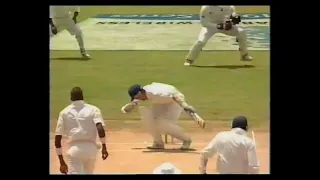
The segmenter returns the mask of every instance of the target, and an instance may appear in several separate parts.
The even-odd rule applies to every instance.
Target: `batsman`
[[[241,22],[241,17],[237,14],[234,6],[202,6],[200,13],[200,23],[202,26],[197,40],[191,48],[186,58],[184,65],[189,66],[193,64],[198,56],[203,47],[204,47],[210,38],[217,33],[221,33],[230,36],[235,36],[239,45],[239,49],[242,62],[243,61],[252,61],[252,57],[248,55],[247,42],[247,35],[246,31],[242,28],[237,25]]]
[[[137,106],[139,102],[148,100],[152,103],[150,107],[140,107],[139,110],[142,120],[146,122],[147,126],[149,132],[153,138],[153,145],[148,145],[147,149],[164,149],[164,143],[162,137],[163,133],[169,135],[176,139],[181,140],[183,143],[180,149],[185,150],[189,149],[192,142],[190,137],[184,133],[182,129],[177,124],[178,119],[183,111],[184,110],[191,113],[195,112],[194,108],[187,103],[184,96],[178,89],[173,86],[168,84],[154,82],[143,87],[137,83],[129,88],[128,93],[131,98],[131,102],[123,106],[120,110],[124,113],[127,113],[133,110]]]

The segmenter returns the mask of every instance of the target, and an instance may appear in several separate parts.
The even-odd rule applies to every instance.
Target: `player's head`
[[[243,116],[238,116],[234,118],[232,122],[232,128],[240,128],[246,131],[248,130],[248,125],[247,118]]]
[[[142,87],[141,85],[137,84],[130,86],[128,90],[128,93],[131,98],[131,101],[135,100],[133,99],[142,100],[146,100],[147,98],[145,91]]]
[[[83,93],[82,89],[79,87],[75,87],[73,88],[72,89],[70,95],[70,100],[73,101],[84,100]]]

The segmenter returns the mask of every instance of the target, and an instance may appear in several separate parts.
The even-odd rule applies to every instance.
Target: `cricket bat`
[[[205,123],[204,119],[202,118],[201,117],[198,113],[194,112],[192,112],[186,111],[186,113],[190,115],[190,116],[200,127],[204,129],[206,124]]]

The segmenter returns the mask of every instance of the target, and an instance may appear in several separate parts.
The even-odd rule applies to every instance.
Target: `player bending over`
[[[174,86],[166,84],[153,82],[152,84],[147,85],[143,87],[139,85],[134,85],[129,88],[128,92],[131,98],[131,102],[122,107],[121,110],[123,113],[127,113],[131,111],[136,105],[137,107],[139,101],[143,101],[148,100],[152,102],[151,108],[141,107],[139,108],[141,119],[145,121],[147,125],[149,132],[152,136],[154,141],[153,145],[146,147],[152,149],[164,149],[164,143],[162,139],[162,134],[167,134],[184,142],[180,149],[184,150],[188,150],[192,142],[190,137],[184,134],[183,130],[176,124],[183,110],[191,112],[195,112],[194,111],[193,107],[187,104],[185,100],[184,95],[178,90]]]
[[[246,136],[248,130],[248,126],[246,117],[238,116],[233,119],[231,131],[226,131],[218,133],[206,147],[202,151],[200,154],[200,165],[199,169],[201,174],[206,174],[208,158],[211,158],[214,154],[218,154],[217,163],[217,172],[220,174],[258,174],[260,166],[257,158],[255,141]]]
[[[238,26],[241,21],[240,16],[236,14],[235,7],[233,6],[202,6],[200,13],[200,22],[202,26],[198,39],[195,43],[191,48],[186,58],[184,65],[189,66],[194,63],[200,52],[207,42],[213,35],[217,33],[222,33],[231,36],[235,36],[239,44],[239,49],[242,62],[243,61],[252,61],[252,57],[248,55],[247,42],[247,35],[245,30]]]
[[[90,104],[86,104],[83,100],[83,95],[82,90],[78,87],[74,87],[71,92],[71,98],[72,104],[63,109],[60,113],[56,128],[55,139],[55,145],[60,164],[60,172],[64,174],[92,174],[94,170],[96,159],[97,151],[102,147],[101,154],[102,152],[102,159],[105,160],[108,156],[108,152],[106,146],[106,140],[104,127],[104,122],[99,108]],[[65,163],[62,152],[61,140],[63,135],[68,136],[69,143],[69,147],[67,151],[68,165]],[[101,144],[96,143],[96,138],[98,134]]]
[[[80,11],[80,7],[76,6],[50,6],[50,16],[49,20],[50,28],[50,33],[54,34],[54,35],[58,33],[58,29],[63,28],[65,28],[71,35],[75,35],[75,37],[78,43],[82,57],[86,59],[90,59],[89,53],[88,55],[84,47],[84,43],[82,34],[82,30],[80,28],[77,24],[77,15],[78,17]],[[73,13],[73,17],[71,19],[70,14]]]

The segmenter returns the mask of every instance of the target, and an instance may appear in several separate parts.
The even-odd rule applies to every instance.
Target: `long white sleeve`
[[[248,156],[248,168],[249,174],[258,174],[259,172],[260,167],[259,162],[257,157],[256,148],[255,144],[253,143],[249,146],[247,154]]]
[[[70,6],[70,11],[75,12],[80,12],[80,6],[72,6],[71,8]]]
[[[63,115],[62,111],[59,115],[59,116],[56,127],[55,134],[56,135],[66,135],[65,131],[64,122]]]
[[[214,137],[211,142],[201,151],[200,156],[206,159],[211,158],[217,151],[217,147],[218,139],[216,135],[215,139]]]
[[[235,6],[230,6],[231,10],[231,14],[232,16],[236,16],[237,12],[236,14]]]

